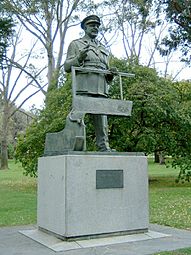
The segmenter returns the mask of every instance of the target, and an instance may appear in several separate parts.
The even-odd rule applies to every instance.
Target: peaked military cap
[[[100,19],[97,15],[91,15],[89,16],[88,16],[82,20],[81,24],[81,28],[84,29],[84,25],[90,23],[95,22],[93,23],[98,23],[100,25],[101,24]]]

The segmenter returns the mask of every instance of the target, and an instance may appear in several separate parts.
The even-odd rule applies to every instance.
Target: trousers
[[[108,132],[108,126],[107,117],[106,115],[102,115],[92,114],[92,117],[95,130],[96,140],[96,144],[100,152],[101,151],[106,151],[110,149],[109,147]]]

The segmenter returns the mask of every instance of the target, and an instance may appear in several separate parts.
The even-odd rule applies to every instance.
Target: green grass
[[[5,226],[25,224],[30,224],[36,222],[36,180],[33,178],[27,177],[23,175],[23,171],[20,165],[18,164],[15,165],[14,161],[9,161],[9,170],[1,170],[0,173],[0,226]]]
[[[191,248],[187,248],[185,249],[181,249],[174,251],[164,252],[156,253],[153,255],[190,255],[191,253]]]
[[[177,183],[175,182],[178,172],[178,171],[171,168],[167,168],[154,163],[150,159],[149,164],[149,176],[150,190],[149,194],[150,198],[150,222],[173,227],[187,229],[191,229],[191,183]]]
[[[178,169],[176,170],[170,167],[166,168],[166,166],[160,166],[159,164],[155,164],[150,158],[149,163],[149,184],[150,208],[150,222],[173,227],[186,229],[191,231],[191,183],[176,183],[175,181],[179,171]],[[191,255],[191,248],[187,248],[169,252],[163,252],[157,253],[154,255]]]

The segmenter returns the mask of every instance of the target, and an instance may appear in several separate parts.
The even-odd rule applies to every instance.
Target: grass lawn
[[[186,248],[188,249],[182,249],[174,251],[167,252],[163,252],[152,254],[155,255],[190,255],[191,253],[191,248]]]
[[[191,183],[176,183],[175,181],[178,171],[171,168],[172,167],[167,168],[163,166],[153,163],[152,159],[149,159],[149,184],[150,222],[173,227],[191,230]],[[36,224],[36,199],[37,195],[36,188],[37,188],[36,179],[24,176],[22,168],[19,164],[15,164],[13,160],[9,162],[9,170],[0,171],[0,226],[6,226],[28,224]],[[191,248],[170,252],[155,253],[155,255],[191,255]]]
[[[171,168],[167,168],[154,163],[149,159],[149,176],[150,190],[149,194],[150,198],[150,222],[173,227],[186,229],[191,230],[191,183],[176,183],[175,180],[179,170],[175,170]]]
[[[175,180],[177,175],[179,171],[171,168],[171,167],[167,168],[154,163],[152,160],[149,160],[149,182],[150,216],[150,222],[173,227],[186,229],[191,231],[191,183],[176,183]],[[169,252],[163,252],[157,253],[154,255],[191,255],[191,248],[187,248]]]
[[[15,164],[13,159],[9,163],[9,170],[1,170],[0,173],[0,226],[8,226],[13,225],[30,224],[36,222],[36,180],[33,178],[24,176],[20,164]]]

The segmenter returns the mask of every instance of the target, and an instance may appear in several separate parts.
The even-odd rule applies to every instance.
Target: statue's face
[[[84,28],[86,35],[87,35],[92,39],[96,38],[98,34],[99,30],[99,24],[95,22],[90,23],[86,24],[85,23],[85,28]]]

